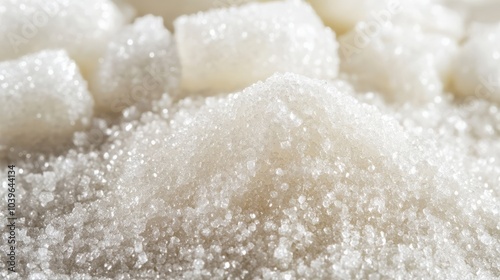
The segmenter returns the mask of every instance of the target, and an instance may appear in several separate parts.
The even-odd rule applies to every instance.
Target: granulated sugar
[[[500,109],[494,84],[498,82],[495,54],[498,50],[496,25],[471,26],[459,13],[434,1],[424,1],[414,10],[400,10],[410,16],[393,19],[348,58],[342,56],[342,39],[355,36],[366,17],[352,15],[354,26],[345,22],[339,50],[334,33],[323,25],[306,2],[285,1],[278,3],[257,3],[183,16],[177,20],[173,35],[162,26],[160,17],[144,16],[110,35],[99,60],[89,62],[100,66],[92,75],[91,95],[75,64],[63,50],[48,50],[0,63],[0,143],[5,147],[1,156],[0,218],[7,222],[8,165],[15,164],[16,200],[16,273],[10,272],[7,260],[0,262],[1,279],[498,279],[500,275]],[[148,94],[113,111],[111,103],[134,93],[142,85]],[[425,12],[444,15],[434,28],[421,19]],[[0,243],[2,254],[10,253],[9,232],[4,231]],[[358,12],[368,15],[376,8],[360,5]],[[479,86],[489,95],[474,94]],[[331,4],[347,7],[348,0]],[[151,77],[160,87],[149,87]],[[476,75],[490,77],[486,84]],[[92,113],[94,100],[100,106]],[[246,31],[248,41],[240,39]]]

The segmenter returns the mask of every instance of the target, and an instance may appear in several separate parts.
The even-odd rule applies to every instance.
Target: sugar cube
[[[24,56],[16,60],[5,61],[0,63],[0,120],[0,144],[9,147],[35,147],[52,146],[62,142],[72,135],[72,133],[86,125],[93,113],[93,100],[87,89],[87,83],[83,79],[75,62],[69,58],[65,50],[48,50]]]
[[[453,74],[453,79],[454,91],[457,95],[468,98],[479,98],[493,101],[500,102],[500,50],[499,46],[500,42],[500,24],[477,24],[471,30],[470,34],[465,43],[460,49],[454,69]]]
[[[106,51],[91,81],[91,90],[94,95],[98,110],[117,113],[129,106],[140,104],[146,104],[152,100],[157,99],[164,93],[171,94],[178,87],[180,71],[177,53],[173,38],[169,31],[164,27],[162,17],[147,16],[137,19],[132,25],[128,26],[111,38]]]
[[[99,55],[103,50],[110,36],[119,30],[124,23],[124,17],[121,12],[111,0],[94,0],[84,1],[58,0],[51,1],[37,0],[1,0],[0,6],[0,61],[19,57],[26,54],[49,48],[63,48],[78,63],[84,75],[91,71]]]
[[[262,80],[277,72],[293,72],[315,78],[332,79],[337,75],[338,69],[337,43],[333,32],[324,26],[312,8],[304,2],[291,0],[282,2],[254,3],[223,9],[218,9],[187,16],[180,16],[174,23],[182,71],[182,84],[185,89],[193,91],[230,91],[243,88],[257,81]]]

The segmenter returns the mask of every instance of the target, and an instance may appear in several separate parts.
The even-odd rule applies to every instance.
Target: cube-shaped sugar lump
[[[176,1],[154,0],[150,0],[146,1],[142,0],[113,0],[116,2],[124,2],[134,7],[134,8],[139,16],[150,14],[163,17],[165,26],[169,29],[173,31],[173,21],[178,17],[182,15],[195,13],[201,11],[205,11],[214,8],[220,8],[239,5],[251,2],[258,2],[254,0],[188,0]],[[259,2],[268,1],[273,1],[271,0],[259,0]]]
[[[378,1],[364,0],[308,0],[318,13],[327,25],[331,26],[338,34],[343,34],[353,29],[359,22],[365,22],[374,29],[379,27],[375,25],[384,25],[390,22],[396,22],[427,31],[441,32],[451,37],[458,38],[462,36],[464,26],[463,19],[460,14],[442,5],[438,2],[434,0],[424,0],[420,1],[408,0],[382,0]]]
[[[334,33],[330,29],[325,27],[312,8],[303,1],[292,1],[247,4],[239,7],[212,10],[188,16],[182,16],[175,21],[175,35],[178,46],[182,72],[182,84],[185,89],[195,91],[230,91],[243,88],[257,81],[265,79],[276,72],[292,72],[315,78],[328,79],[336,77],[338,70],[337,44]]]
[[[0,144],[9,147],[35,147],[39,145],[56,145],[70,138],[73,132],[84,127],[92,116],[93,112],[93,100],[87,89],[87,83],[83,79],[75,62],[69,58],[65,50],[48,50],[21,57],[21,58],[0,63]]]
[[[102,111],[119,112],[126,107],[140,103],[144,104],[160,97],[163,93],[170,94],[178,87],[180,74],[178,57],[172,35],[163,25],[162,18],[149,15],[138,19],[131,25],[125,28],[112,38],[102,59],[91,81],[91,90],[95,97],[97,108]]]
[[[471,28],[469,37],[460,50],[453,73],[453,82],[454,92],[458,95],[467,98],[479,98],[494,101],[500,103],[500,24],[491,25],[485,24],[477,24]]]
[[[349,79],[358,91],[372,91],[380,93],[390,102],[409,102],[423,104],[432,100],[441,94],[449,83],[450,79],[452,63],[458,50],[457,41],[438,33],[429,33],[391,24],[377,29],[370,29],[364,24],[359,24],[351,31],[340,38],[340,46],[341,70],[348,75]]]
[[[4,35],[0,39],[0,61],[16,58],[26,54],[50,48],[61,48],[66,50],[69,54],[79,65],[83,72],[91,71],[99,55],[103,50],[110,36],[117,32],[124,23],[124,16],[117,6],[111,0],[94,0],[82,1],[60,0],[47,1],[43,0],[2,0],[0,7],[0,34]]]

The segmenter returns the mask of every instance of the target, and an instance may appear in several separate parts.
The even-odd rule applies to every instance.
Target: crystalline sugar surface
[[[359,91],[376,91],[382,93],[390,101],[421,103],[427,102],[440,95],[450,80],[451,64],[458,49],[457,43],[448,37],[437,34],[427,33],[398,26],[390,25],[380,29],[379,33],[375,34],[367,32],[367,25],[359,24],[355,29],[339,38],[340,44],[341,70],[346,73]]]
[[[488,246],[497,229],[496,197],[483,195],[483,189],[471,187],[477,184],[454,159],[440,153],[432,142],[412,136],[392,118],[381,113],[374,107],[362,104],[350,96],[351,92],[344,83],[313,80],[293,74],[278,74],[241,92],[224,97],[206,99],[204,105],[193,113],[178,114],[169,122],[157,122],[145,124],[123,143],[123,157],[118,156],[119,167],[111,183],[120,186],[113,195],[122,205],[115,213],[119,220],[146,219],[150,227],[137,229],[148,240],[169,240],[168,252],[178,252],[187,262],[172,275],[188,277],[224,267],[224,273],[239,275],[246,270],[253,276],[285,277],[288,273],[307,278],[353,275],[362,279],[372,271],[377,271],[377,275],[418,275],[422,277],[439,274],[446,278],[473,272],[468,263],[477,258],[477,265],[486,269],[483,276],[488,276],[499,267],[490,261],[499,258],[495,248]],[[471,207],[479,200],[483,201],[481,221],[475,218]],[[407,266],[397,268],[387,262],[387,258],[406,261]],[[227,266],[223,258],[211,258],[230,253],[235,267]],[[359,255],[361,251],[372,260],[368,269]],[[435,255],[435,260],[421,263],[427,254]],[[303,259],[324,260],[304,264]],[[466,250],[468,242],[475,245],[473,250]],[[169,261],[167,267],[175,267],[175,261]]]
[[[368,17],[370,11],[374,11],[383,10],[389,1],[380,1],[358,0],[351,1],[347,0],[308,0],[328,26],[329,25],[337,32],[341,34],[353,28],[356,23]]]
[[[181,15],[189,14],[207,10],[211,8],[219,8],[251,2],[256,2],[252,0],[189,0],[175,1],[153,0],[144,1],[142,0],[114,0],[119,1],[126,2],[134,7],[137,11],[139,15],[144,15],[151,14],[163,17],[166,27],[173,31],[173,21]]]
[[[126,107],[138,104],[145,104],[160,97],[164,93],[172,94],[179,84],[179,64],[175,46],[171,33],[164,27],[161,17],[146,16],[137,19],[133,25],[127,27],[112,38],[92,82],[92,91],[95,97],[98,108],[105,111],[119,112]]]
[[[178,19],[179,42],[191,82],[177,92],[177,76],[172,74],[171,39],[158,18],[150,16],[139,19],[111,39],[92,84],[102,111],[110,110],[108,103],[126,96],[140,97],[144,87],[152,98],[135,99],[120,117],[103,114],[91,118],[89,127],[75,133],[92,116],[92,100],[75,64],[64,51],[45,51],[0,64],[0,146],[50,146],[73,134],[73,144],[58,153],[20,152],[13,148],[5,159],[0,156],[0,174],[7,174],[6,164],[16,163],[16,197],[20,197],[17,243],[19,277],[0,269],[0,279],[109,279],[463,279],[497,279],[500,275],[500,104],[490,97],[466,101],[445,93],[453,58],[461,37],[461,18],[435,5],[438,1],[400,1],[412,9],[400,10],[378,35],[372,12],[387,8],[387,1],[323,1],[335,8],[334,15],[340,24],[370,28],[369,44],[354,49],[348,62],[343,56],[341,78],[348,78],[354,86],[327,73],[336,67],[335,40],[305,3],[291,1],[211,11]],[[468,96],[481,80],[476,74],[493,76],[484,89],[497,85],[496,50],[498,27],[479,27],[465,40],[454,75],[457,94]],[[171,14],[182,9],[241,3],[248,0],[185,0]],[[173,6],[175,1],[163,1],[159,9]],[[162,87],[150,87],[150,78],[157,79]],[[0,186],[8,185],[7,176],[0,176]],[[344,38],[356,37],[356,30],[349,30]],[[7,199],[0,199],[0,209],[7,209]],[[8,188],[1,187],[0,197],[7,197]],[[7,238],[0,238],[0,247],[5,250]],[[251,85],[230,94],[222,92]],[[342,4],[356,11],[348,15]],[[159,74],[149,76],[148,66]],[[206,95],[195,94],[189,90],[200,90]]]
[[[124,17],[114,3],[108,0],[73,1],[67,0],[46,1],[42,0],[1,0],[0,5],[4,7],[0,9],[0,32],[2,36],[0,42],[0,61],[15,58],[25,54],[49,48],[65,48],[69,54],[82,68],[84,74],[92,68],[99,54],[104,48],[109,36],[115,33],[124,23]]]
[[[294,72],[315,78],[330,79],[337,75],[338,69],[337,43],[333,32],[323,26],[322,22],[309,5],[300,1],[284,1],[286,2],[254,3],[232,8],[213,10],[188,16],[182,16],[175,21],[175,35],[178,46],[182,70],[183,87],[189,90],[216,90],[229,91],[243,88],[255,82],[266,78],[276,72]]]
[[[411,0],[383,0],[379,1],[361,0],[310,0],[312,5],[327,25],[331,26],[337,33],[343,34],[353,29],[358,23],[362,22],[373,24],[373,29],[379,28],[383,25],[385,25],[392,21],[411,26],[417,29],[421,29],[427,32],[429,31],[436,32],[458,39],[462,36],[463,30],[463,20],[459,14],[441,5],[438,1],[430,0],[415,1]]]
[[[183,124],[173,131],[166,129],[150,129],[137,134],[139,138],[131,140],[130,151],[139,151],[139,156],[158,163],[157,170],[148,170],[148,173],[157,173],[159,177],[146,185],[157,186],[160,193],[166,190],[159,185],[173,184],[171,191],[179,190],[185,194],[193,190],[203,197],[222,194],[244,196],[237,188],[250,189],[257,186],[246,186],[256,180],[267,178],[269,170],[281,169],[296,170],[304,159],[321,159],[321,161],[335,161],[335,157],[349,158],[354,166],[363,166],[368,163],[352,154],[354,149],[362,149],[375,165],[385,165],[384,158],[390,159],[391,154],[405,148],[404,135],[397,125],[380,115],[372,108],[365,108],[339,90],[347,87],[326,86],[326,82],[314,81],[292,74],[274,76],[264,83],[259,83],[241,92],[225,98],[209,99],[196,115],[185,120],[181,115],[174,123],[178,122]],[[164,150],[149,155],[150,149],[140,139],[156,139],[156,145]],[[146,179],[141,177],[125,179],[128,174],[135,174],[125,172],[123,181]],[[210,180],[236,180],[217,184]],[[179,199],[178,195],[165,195],[166,199]],[[131,160],[130,170],[136,169],[135,160]],[[157,136],[158,131],[164,131],[166,138]],[[214,188],[231,188],[220,192]],[[384,125],[385,130],[376,129]],[[241,174],[236,177],[229,174]],[[299,173],[307,172],[305,168]],[[358,113],[361,109],[364,115]]]
[[[93,111],[93,100],[87,89],[86,83],[82,78],[78,68],[74,61],[70,59],[64,50],[57,51],[44,51],[19,58],[19,59],[0,63],[0,119],[0,144],[11,146],[41,146],[41,142],[47,144],[55,144],[68,137],[76,130],[88,123]]]

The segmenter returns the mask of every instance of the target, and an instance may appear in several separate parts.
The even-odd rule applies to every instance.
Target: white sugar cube
[[[345,33],[353,29],[358,23],[363,22],[372,26],[373,30],[378,27],[374,25],[384,25],[390,22],[397,22],[401,24],[411,25],[417,29],[442,33],[455,38],[461,38],[463,31],[463,18],[457,13],[439,4],[434,0],[423,0],[419,1],[409,0],[381,0],[377,1],[365,0],[309,0],[323,20],[337,32],[341,34]]]
[[[47,145],[60,143],[67,139],[74,131],[81,128],[88,123],[93,111],[93,100],[75,62],[69,58],[66,52],[62,50],[54,51],[50,50],[28,55],[15,60],[0,63],[0,124],[0,145],[27,147],[42,144]]]
[[[33,52],[48,48],[65,48],[69,54],[79,65],[83,71],[90,71],[99,54],[104,48],[110,36],[118,31],[124,22],[124,17],[121,12],[111,0],[94,0],[82,1],[60,0],[49,1],[39,0],[2,0],[0,7],[0,55],[0,61],[15,58]]]
[[[332,27],[337,33],[344,33],[354,27],[356,23],[368,17],[370,11],[378,10],[382,10],[388,1],[353,0],[308,0],[326,24]],[[387,6],[389,13],[396,13],[398,7],[396,2],[395,5]]]
[[[500,2],[495,0],[443,0],[442,2],[446,5],[464,14],[469,22],[475,22],[494,23],[500,21],[500,13],[498,12],[500,9]]]
[[[146,15],[151,14],[163,17],[166,27],[173,31],[173,21],[178,17],[182,15],[194,13],[207,10],[213,8],[220,8],[230,6],[238,5],[250,2],[257,2],[253,0],[184,0],[180,1],[150,0],[146,1],[142,0],[113,0],[116,2],[125,2],[133,6],[137,11],[139,15]],[[259,0],[262,1],[271,1],[269,0]]]
[[[500,102],[500,24],[494,25],[476,25],[471,29],[471,33],[468,39],[461,48],[457,59],[457,63],[453,73],[453,84],[456,93],[463,97],[481,98],[498,102]]]
[[[96,72],[93,76],[91,90],[95,97],[97,107],[104,111],[118,112],[126,107],[140,103],[144,104],[154,99],[158,99],[163,93],[171,93],[179,85],[179,64],[177,54],[172,36],[168,30],[164,27],[162,17],[146,16],[136,20],[134,24],[125,28],[115,36],[111,40]]]
[[[372,32],[366,24],[358,24],[356,28],[339,38],[340,46],[341,70],[347,74],[350,80],[359,91],[376,91],[384,95],[388,101],[423,103],[427,102],[440,95],[449,82],[452,62],[458,49],[457,43],[449,37],[434,33],[426,33],[408,28],[391,25],[380,27],[377,32]]]
[[[315,78],[330,79],[337,75],[338,69],[337,43],[334,34],[329,28],[325,28],[319,18],[308,4],[300,1],[284,1],[286,2],[254,3],[232,8],[213,10],[188,16],[182,16],[175,21],[175,33],[182,69],[182,86],[189,90],[210,90],[229,91],[242,88],[270,76],[276,72],[292,72]]]

